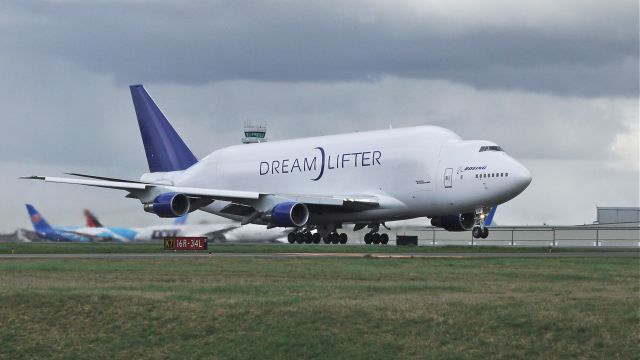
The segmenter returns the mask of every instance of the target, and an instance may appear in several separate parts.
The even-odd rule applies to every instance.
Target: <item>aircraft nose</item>
[[[512,173],[512,181],[517,190],[520,192],[524,191],[528,187],[532,180],[531,174],[529,170],[521,164],[515,160],[515,162]]]

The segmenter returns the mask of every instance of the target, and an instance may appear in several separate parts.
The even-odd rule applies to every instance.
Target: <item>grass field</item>
[[[294,252],[325,252],[348,253],[427,253],[450,252],[482,252],[487,253],[510,252],[573,252],[578,251],[582,252],[623,251],[638,251],[638,248],[603,248],[599,247],[579,248],[560,248],[489,246],[420,246],[366,245],[329,245],[323,244],[319,245],[299,244],[209,244],[209,250],[213,252],[230,253],[271,253]],[[9,254],[12,250],[19,254],[60,253],[154,253],[163,251],[163,243],[74,243],[36,242],[32,243],[16,242],[0,243],[0,254]]]
[[[211,258],[197,259],[173,258],[136,260],[0,260],[0,358],[230,358],[249,359],[282,358],[368,359],[409,358],[638,358],[640,335],[640,261],[635,258],[493,259],[355,259],[313,258],[297,259]]]

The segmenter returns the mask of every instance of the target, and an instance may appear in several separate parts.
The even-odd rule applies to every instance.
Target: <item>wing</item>
[[[219,200],[231,202],[234,211],[239,211],[244,214],[249,210],[254,213],[261,200],[270,199],[273,201],[265,201],[269,203],[284,201],[290,201],[299,202],[312,207],[326,207],[337,208],[347,211],[359,211],[380,207],[378,197],[366,195],[311,195],[267,193],[244,191],[174,186],[165,184],[151,183],[78,174],[72,174],[84,177],[89,179],[66,178],[43,176],[35,176],[21,177],[25,179],[39,180],[47,182],[73,184],[129,191],[128,197],[137,198],[143,201],[150,201],[152,196],[156,196],[161,193],[168,192],[182,193],[194,199],[200,199],[204,201],[209,201]]]
[[[256,192],[208,189],[187,187],[179,187],[161,184],[137,182],[118,179],[98,178],[100,179],[82,179],[66,178],[43,176],[29,176],[20,178],[24,179],[41,180],[46,182],[72,184],[114,189],[129,191],[129,197],[140,198],[144,198],[145,193],[153,189],[165,190],[171,192],[183,193],[188,196],[199,198],[208,198],[212,200],[223,200],[232,201],[238,199],[255,200],[259,199],[260,194]]]

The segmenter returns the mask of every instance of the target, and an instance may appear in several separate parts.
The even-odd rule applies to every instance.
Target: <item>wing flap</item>
[[[279,194],[279,196],[308,205],[341,207],[352,210],[364,210],[379,207],[379,200],[376,196],[360,195],[328,196],[322,195],[301,195]]]

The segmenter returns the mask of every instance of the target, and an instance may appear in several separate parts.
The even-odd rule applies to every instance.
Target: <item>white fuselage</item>
[[[55,230],[70,232],[80,235],[85,235],[93,239],[100,239],[104,241],[112,241],[125,242],[140,241],[144,242],[157,241],[161,241],[167,237],[206,237],[213,241],[222,242],[275,242],[279,240],[286,239],[287,232],[282,229],[265,229],[264,226],[251,224],[241,225],[236,222],[225,222],[219,223],[194,225],[178,224],[156,225],[138,228],[110,227],[59,227]]]
[[[380,207],[359,211],[312,211],[308,222],[314,224],[396,220],[425,216],[430,217],[464,213],[482,207],[494,206],[508,201],[524,190],[532,179],[527,169],[503,151],[480,151],[481,146],[498,146],[488,141],[464,141],[456,134],[446,129],[430,126],[415,127],[345,134],[229,147],[215,151],[183,172],[177,172],[171,181],[178,186],[290,194],[305,196],[322,195],[351,195],[374,196],[379,200]],[[202,210],[225,216],[219,212],[226,204],[222,201],[216,201]]]
[[[167,237],[199,237],[204,236],[214,241],[233,242],[273,242],[286,237],[287,233],[281,229],[266,229],[262,226],[253,224],[241,225],[236,222],[226,222],[221,223],[194,225],[158,225],[142,228],[133,229],[136,231],[134,241],[160,241]]]

